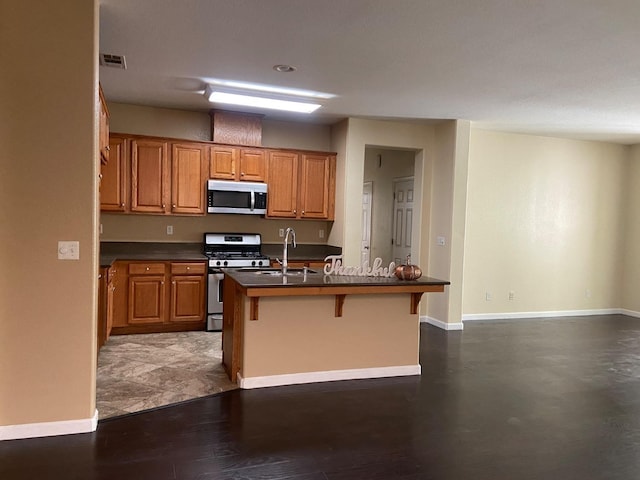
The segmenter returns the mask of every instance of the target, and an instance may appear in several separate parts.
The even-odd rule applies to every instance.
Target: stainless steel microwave
[[[254,214],[261,215],[266,214],[267,202],[267,185],[263,183],[251,182],[241,182],[214,180],[209,180],[207,183],[208,213]]]

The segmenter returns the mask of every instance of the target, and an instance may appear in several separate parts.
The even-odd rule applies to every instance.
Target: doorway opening
[[[419,218],[416,214],[419,209],[414,208],[413,202],[419,202],[420,198],[414,198],[414,179],[416,151],[407,149],[375,147],[366,146],[363,179],[363,215],[361,259],[369,258],[371,263],[377,257],[382,258],[382,265],[388,265],[391,261],[402,265],[406,260],[406,256],[411,253],[413,232],[420,230]],[[398,201],[399,195],[403,196],[402,201]],[[367,211],[370,216],[367,226]],[[396,192],[396,189],[402,189],[402,193]],[[369,201],[369,205],[364,204]]]

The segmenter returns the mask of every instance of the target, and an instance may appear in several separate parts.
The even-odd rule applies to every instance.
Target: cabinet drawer
[[[171,265],[171,274],[176,275],[183,275],[187,274],[192,275],[198,275],[206,273],[206,263],[179,263],[173,262]]]
[[[143,275],[147,274],[152,275],[163,275],[165,272],[165,265],[162,263],[133,263],[129,265],[129,275]]]

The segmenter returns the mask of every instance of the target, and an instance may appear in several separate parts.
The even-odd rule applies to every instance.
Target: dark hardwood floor
[[[479,322],[466,322],[464,332],[446,332],[427,325],[422,325],[421,348],[422,377],[335,382],[224,393],[168,407],[101,421],[96,432],[89,434],[0,442],[0,479],[26,479],[252,479],[328,480],[349,479],[597,480],[634,479],[640,478],[640,319],[617,315],[591,317]]]

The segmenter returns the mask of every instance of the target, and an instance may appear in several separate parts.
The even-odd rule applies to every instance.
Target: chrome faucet
[[[288,250],[289,236],[291,233],[292,244],[295,249],[296,247],[296,235],[294,229],[289,227],[286,230],[284,237],[283,253],[282,270],[282,274],[283,276],[287,274],[288,264]]]

